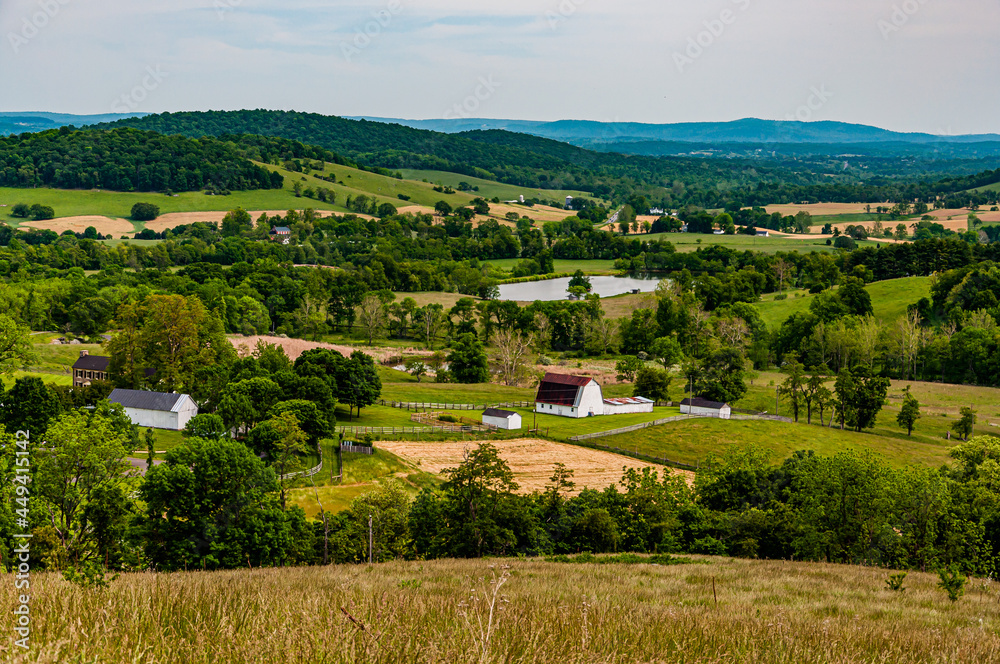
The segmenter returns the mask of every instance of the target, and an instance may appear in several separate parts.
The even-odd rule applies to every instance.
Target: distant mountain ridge
[[[925,133],[902,133],[871,126],[832,121],[805,122],[767,120],[748,118],[727,122],[710,122],[659,124],[624,122],[603,122],[583,120],[561,120],[552,122],[472,118],[466,119],[412,120],[360,116],[350,118],[389,123],[447,133],[457,133],[475,130],[499,129],[570,142],[607,143],[630,142],[647,140],[694,143],[795,143],[844,144],[901,142],[914,144],[1000,142],[1000,134],[956,135],[937,135]]]
[[[64,126],[81,126],[135,117],[143,117],[145,113],[127,114],[120,114],[114,113],[90,115],[79,115],[56,113],[27,111],[25,112],[0,112],[0,135],[18,134],[35,132],[58,128]]]

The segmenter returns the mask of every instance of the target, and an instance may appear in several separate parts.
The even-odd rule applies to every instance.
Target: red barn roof
[[[546,373],[539,386],[535,401],[555,405],[572,406],[576,404],[578,392],[592,382],[593,378],[552,373]]]

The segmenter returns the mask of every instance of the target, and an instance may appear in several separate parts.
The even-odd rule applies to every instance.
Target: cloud
[[[142,101],[142,110],[260,107],[309,109],[325,113],[436,118],[472,94],[481,76],[504,82],[476,111],[481,117],[615,119],[654,122],[725,120],[748,116],[783,118],[807,103],[812,87],[825,85],[833,94],[811,118],[849,120],[904,130],[1000,131],[993,112],[1000,95],[991,85],[1000,45],[990,34],[1000,18],[1000,4],[992,0],[966,0],[960,4],[929,0],[521,0],[485,5],[454,0],[383,0],[329,3],[309,0],[104,0],[4,0],[0,5],[0,87],[18,92],[0,98],[2,110],[37,109],[70,112],[105,112],[115,99],[136,85],[146,67],[159,65],[171,75]],[[16,50],[9,41],[40,10],[40,3],[57,3],[60,11]],[[678,68],[677,53],[691,61]]]

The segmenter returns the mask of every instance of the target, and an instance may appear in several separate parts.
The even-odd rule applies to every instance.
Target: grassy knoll
[[[875,317],[887,324],[905,315],[908,305],[916,303],[921,298],[930,296],[930,277],[908,277],[869,284],[866,288],[871,297]],[[757,306],[764,321],[770,327],[777,327],[792,314],[807,311],[814,296],[803,290],[790,290],[784,292],[788,297],[783,300],[775,300],[776,294],[765,295]]]
[[[885,439],[914,443],[946,450],[957,442],[947,437],[953,423],[959,419],[960,407],[971,406],[978,413],[977,433],[1000,434],[1000,388],[894,380],[888,392],[887,401],[870,433]],[[776,372],[767,372],[755,381],[755,385],[748,387],[747,395],[737,404],[741,407],[775,413],[775,386],[784,381],[784,376]],[[908,387],[921,404],[922,417],[918,420],[911,437],[895,423],[903,400],[903,389]],[[789,417],[794,416],[787,401],[783,396],[778,403],[778,414]],[[805,422],[808,416],[803,408],[800,413],[800,421]],[[833,390],[832,379],[826,386]],[[817,423],[817,415],[814,411],[813,421]],[[828,421],[830,415],[828,411],[825,415]]]
[[[469,192],[474,196],[479,196],[489,199],[496,197],[506,200],[513,200],[522,194],[527,198],[536,198],[546,200],[556,200],[562,202],[566,196],[593,198],[591,193],[569,190],[551,190],[520,187],[460,174],[441,171],[404,169],[400,171],[405,179],[421,181],[427,179],[430,186],[436,185],[457,188],[460,182],[465,182],[472,186],[479,187],[479,191]],[[524,214],[530,215],[530,210]]]
[[[483,403],[530,400],[534,398],[535,392],[533,388],[510,387],[491,383],[468,385],[449,383],[435,383],[425,377],[418,384],[415,378],[401,371],[381,372],[383,382],[382,399],[389,400],[415,402],[460,403]]]
[[[664,456],[672,460],[692,464],[702,461],[708,454],[722,454],[732,446],[756,445],[770,452],[772,461],[777,464],[796,450],[812,450],[821,455],[830,456],[843,451],[852,450],[859,451],[870,450],[881,454],[892,464],[902,466],[913,463],[937,466],[947,460],[947,450],[950,444],[943,440],[933,443],[879,435],[875,433],[857,433],[813,425],[763,421],[729,421],[714,419],[694,418],[689,421],[675,422],[630,433],[591,441],[597,444],[627,449],[654,456]]]
[[[101,592],[76,587],[52,572],[32,574],[32,652],[12,652],[13,663],[100,662],[111,664],[144,661],[250,663],[265,660],[277,663],[307,662],[400,664],[414,661],[551,663],[556,662],[754,662],[761,664],[820,662],[831,664],[883,661],[905,664],[941,661],[984,664],[1000,661],[1000,607],[995,600],[1000,584],[974,579],[962,601],[950,603],[938,587],[935,574],[910,572],[904,594],[885,589],[886,570],[868,567],[697,557],[681,565],[557,563],[538,560],[447,560],[340,566],[162,574],[126,573]],[[13,607],[17,590],[12,582],[3,584],[0,600]],[[497,605],[489,604],[500,574],[504,580]],[[484,639],[478,627],[492,614],[492,629]]]
[[[827,245],[825,240],[817,239],[799,239],[780,237],[761,237],[741,235],[714,235],[679,233],[662,233],[658,234],[647,234],[632,235],[628,237],[643,240],[665,239],[673,243],[679,252],[694,252],[700,247],[718,245],[741,251],[750,250],[773,254],[779,252],[835,251],[832,247]]]
[[[240,207],[250,210],[277,210],[308,207],[324,210],[341,209],[320,202],[295,197],[290,189],[234,192],[229,196],[208,196],[201,192],[185,192],[172,197],[154,193],[136,193],[89,190],[27,189],[0,188],[0,203],[11,205],[21,202],[32,204],[36,203],[52,206],[58,217],[86,215],[100,215],[119,218],[127,218],[136,202],[149,202],[159,206],[162,214],[177,212],[195,212],[229,210]],[[23,221],[9,216],[10,207],[0,209],[0,221],[16,227]]]
[[[311,479],[315,484],[315,490],[308,479],[296,480],[296,486],[290,492],[290,502],[303,508],[308,517],[319,515],[320,503],[325,511],[334,513],[347,509],[354,498],[374,489],[378,484],[392,478],[399,479],[409,494],[415,495],[420,489],[438,484],[441,480],[436,476],[425,472],[385,450],[377,449],[373,455],[343,454],[344,474],[343,481],[338,483],[331,480],[331,475],[336,474],[334,453],[331,447],[333,441],[326,441],[324,445],[325,462],[331,465]]]
[[[554,269],[556,273],[571,273],[581,269],[585,274],[596,275],[611,275],[615,273],[613,260],[570,260],[556,259],[554,262]],[[510,270],[522,259],[496,259],[488,261],[488,264],[508,270]]]

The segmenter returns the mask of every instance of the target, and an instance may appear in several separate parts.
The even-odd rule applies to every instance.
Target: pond
[[[564,300],[568,298],[569,277],[541,281],[499,285],[500,300],[531,301],[545,301]],[[636,289],[642,292],[653,292],[656,288],[662,277],[651,275],[633,275],[626,277],[604,276],[590,277],[592,292],[598,294],[603,298],[629,293]]]

